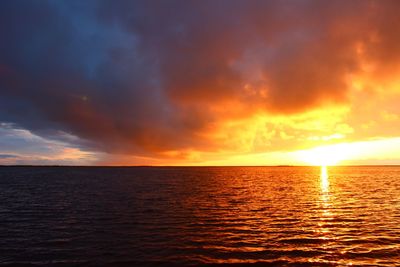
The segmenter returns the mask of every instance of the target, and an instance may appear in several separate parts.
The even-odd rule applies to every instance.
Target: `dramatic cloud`
[[[23,129],[41,138],[67,144],[75,149],[107,154],[108,162],[128,161],[136,157],[202,160],[201,152],[215,158],[217,153],[248,153],[295,149],[310,146],[321,140],[329,142],[339,139],[354,140],[398,135],[400,119],[396,100],[400,100],[400,92],[396,78],[400,70],[400,2],[386,0],[338,1],[216,1],[212,0],[198,1],[46,1],[16,0],[0,2],[0,122],[11,123],[14,128]]]
[[[0,164],[30,164],[53,165],[83,165],[94,164],[104,156],[99,153],[96,154],[80,150],[79,148],[72,145],[71,144],[75,138],[65,133],[59,133],[59,137],[65,135],[64,139],[69,141],[69,142],[47,139],[36,135],[27,130],[16,128],[15,125],[4,123],[0,123],[0,146],[1,150],[0,159]]]

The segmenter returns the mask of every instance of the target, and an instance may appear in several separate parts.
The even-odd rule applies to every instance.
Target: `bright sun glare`
[[[349,159],[353,153],[352,154],[352,149],[350,145],[343,143],[345,144],[339,144],[319,147],[307,150],[298,151],[297,155],[299,159],[312,165],[319,166],[330,166],[338,164],[341,160]]]

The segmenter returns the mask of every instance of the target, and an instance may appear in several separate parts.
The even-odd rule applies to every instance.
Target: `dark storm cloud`
[[[69,133],[80,138],[74,142],[80,146],[112,153],[152,154],[170,150],[199,149],[217,149],[219,145],[201,135],[223,120],[249,116],[260,111],[279,113],[295,113],[311,109],[326,103],[346,103],[347,91],[346,76],[361,70],[355,46],[360,42],[369,60],[382,64],[390,63],[399,56],[398,40],[400,33],[400,24],[397,13],[400,9],[398,1],[119,1],[0,1],[0,121],[15,123],[39,135],[55,139],[64,138],[60,133]]]

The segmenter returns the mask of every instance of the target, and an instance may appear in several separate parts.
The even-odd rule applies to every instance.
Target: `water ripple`
[[[321,173],[318,168],[307,167],[149,168],[84,168],[72,167],[46,168],[46,167],[0,168],[0,266],[218,266],[223,265],[246,266],[397,266],[400,261],[400,167],[331,167],[328,173]]]

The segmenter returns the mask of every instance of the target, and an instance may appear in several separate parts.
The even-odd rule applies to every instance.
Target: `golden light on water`
[[[328,192],[329,190],[329,177],[328,173],[327,166],[321,166],[320,180],[321,184],[321,191],[324,192]]]
[[[329,179],[328,170],[327,166],[321,166],[320,173],[320,188],[319,201],[320,220],[318,224],[318,231],[321,235],[320,239],[327,239],[332,235],[330,227],[326,227],[327,221],[331,220],[333,215],[331,211],[332,207],[330,196]]]
[[[330,209],[331,204],[330,197],[330,187],[329,180],[328,167],[326,166],[321,166],[320,177],[320,202],[321,200],[323,214],[322,218],[330,217],[331,216]]]

